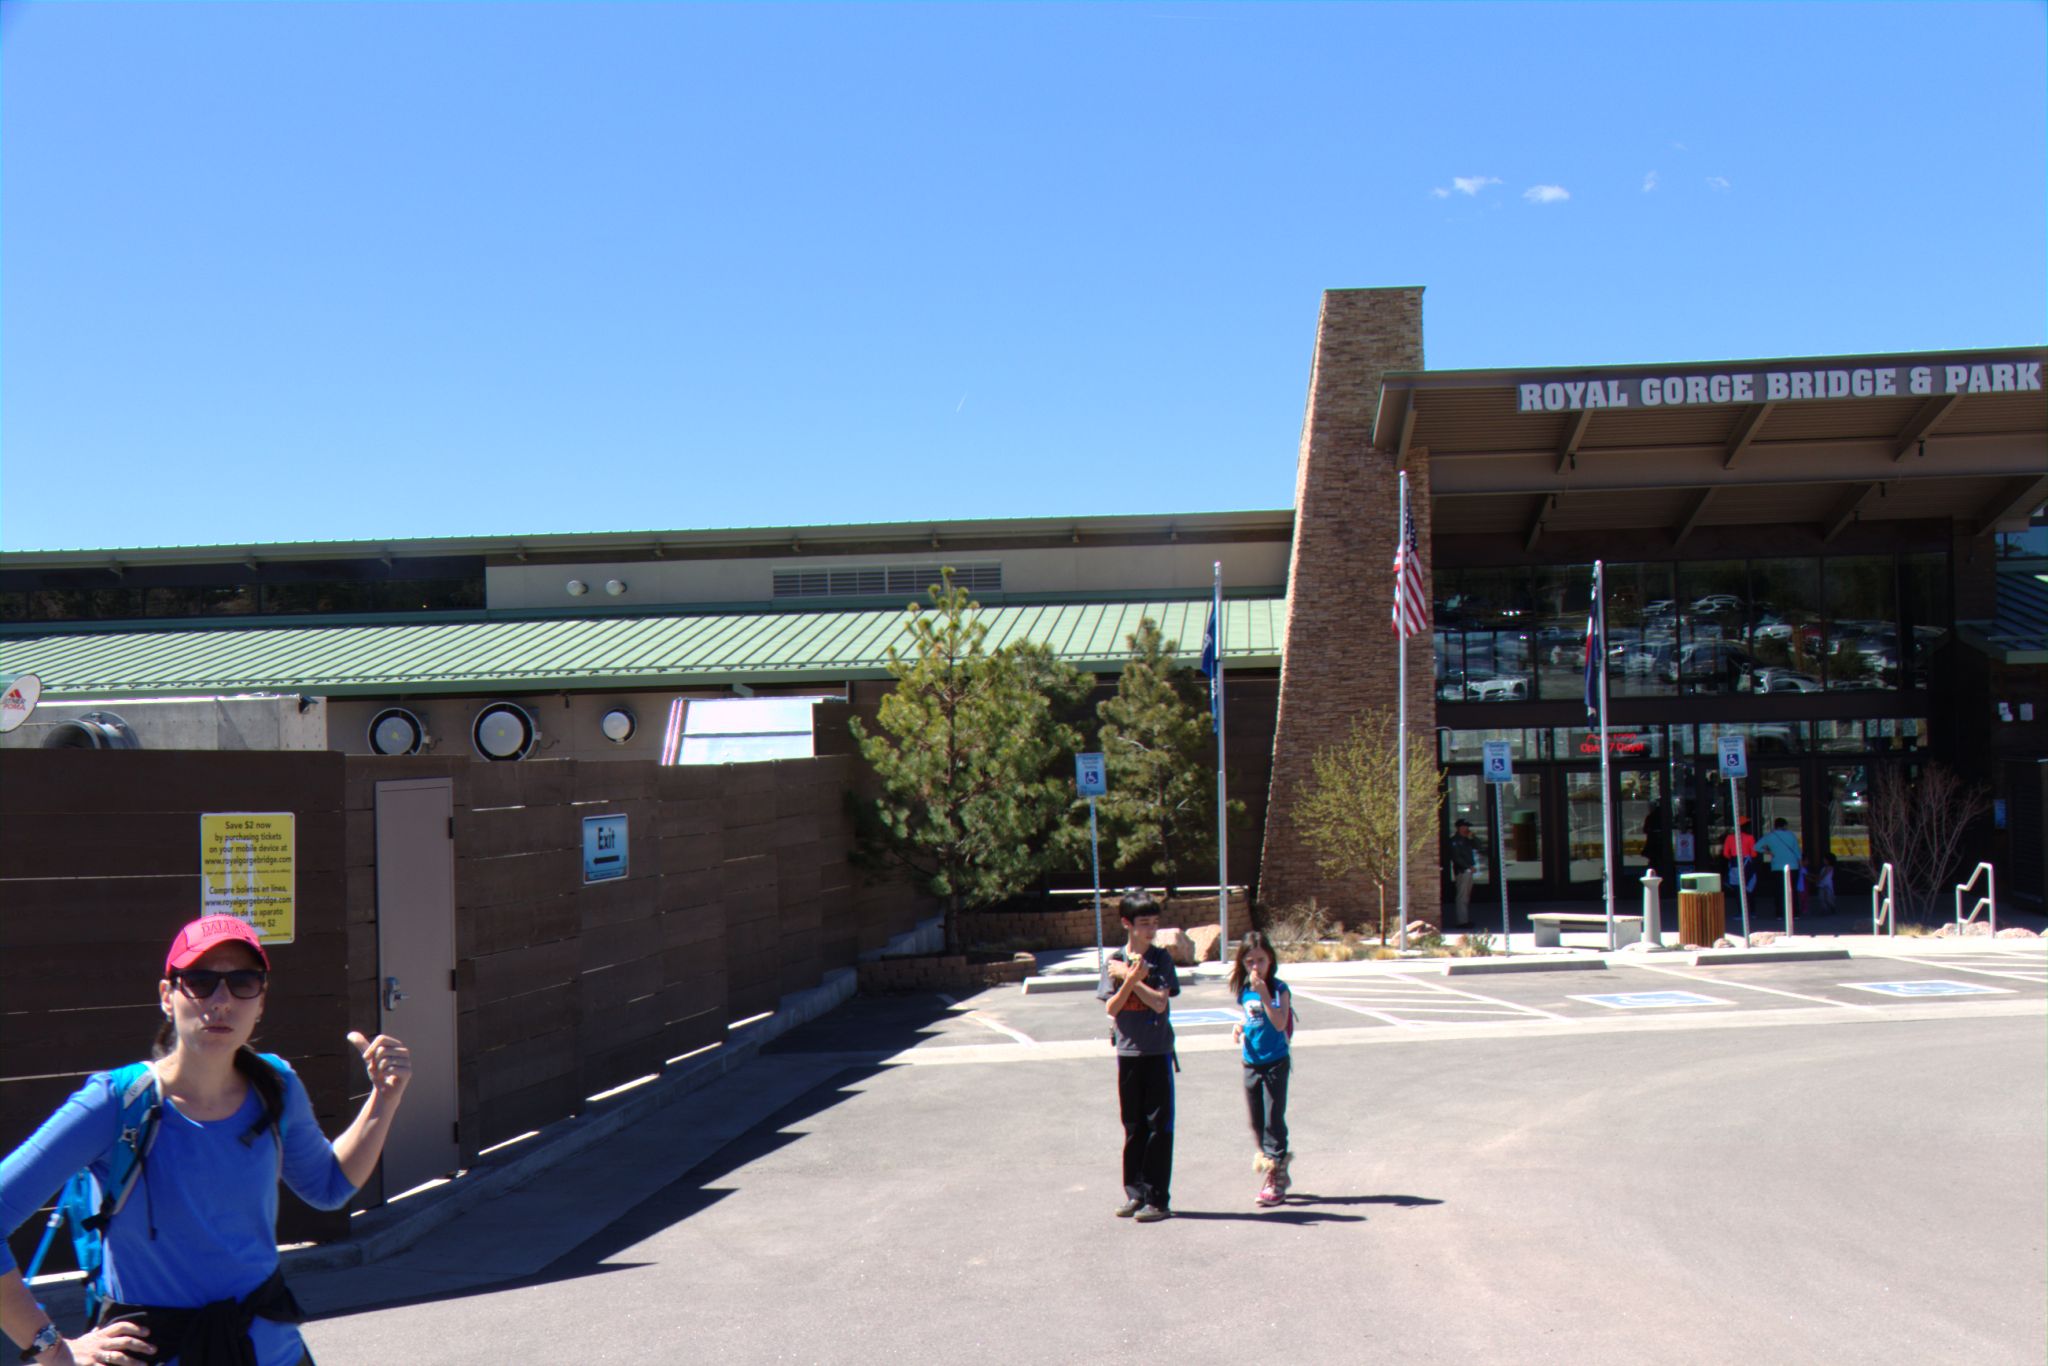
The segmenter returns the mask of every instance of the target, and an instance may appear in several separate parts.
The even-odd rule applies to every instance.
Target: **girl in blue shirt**
[[[348,1035],[369,1069],[371,1091],[353,1124],[331,1144],[321,1133],[304,1086],[289,1068],[273,1067],[247,1046],[267,1004],[269,959],[253,929],[233,916],[210,916],[187,925],[172,942],[158,991],[164,1017],[151,1064],[164,1097],[157,1133],[128,1201],[106,1229],[101,1321],[76,1339],[61,1337],[28,1288],[4,1241],[0,1241],[0,1326],[39,1366],[299,1366],[310,1361],[295,1323],[302,1317],[279,1273],[275,1228],[279,1177],[312,1206],[338,1209],[372,1173],[411,1074],[405,1045],[390,1036]],[[103,1180],[120,1137],[121,1104],[106,1073],[94,1075],[18,1149],[0,1162],[0,1234],[13,1232],[76,1170],[92,1165]]]
[[[1277,977],[1277,956],[1265,934],[1251,930],[1240,943],[1229,977],[1230,992],[1244,1014],[1233,1033],[1243,1050],[1244,1080],[1251,1126],[1258,1146],[1254,1167],[1265,1177],[1255,1201],[1262,1206],[1280,1205],[1290,1184],[1286,1111],[1293,1016],[1290,991]]]

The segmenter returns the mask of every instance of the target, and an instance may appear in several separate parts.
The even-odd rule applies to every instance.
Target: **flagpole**
[[[1216,781],[1217,801],[1219,964],[1228,961],[1229,931],[1229,890],[1227,834],[1227,787],[1225,761],[1224,622],[1221,591],[1221,560],[1213,562],[1213,585],[1212,612],[1215,625],[1215,661],[1211,686],[1214,690],[1214,710],[1217,762]]]
[[[1594,589],[1599,657],[1598,687],[1603,846],[1603,897],[1610,952],[1616,948],[1615,906],[1616,896],[1613,844],[1614,825],[1612,820],[1609,727],[1608,649],[1605,630],[1604,563],[1596,559],[1594,566]]]
[[[1398,949],[1406,951],[1406,926],[1409,918],[1408,872],[1408,807],[1409,803],[1407,697],[1408,631],[1396,614],[1397,651],[1397,798],[1398,820],[1397,847],[1397,891]],[[1403,469],[1399,476],[1399,516],[1396,533],[1405,552],[1409,512],[1408,473]]]

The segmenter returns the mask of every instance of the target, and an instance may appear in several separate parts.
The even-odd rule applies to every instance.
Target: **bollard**
[[[1643,887],[1643,942],[1652,950],[1661,949],[1661,905],[1659,891],[1661,880],[1653,868],[1647,870],[1640,880]]]
[[[1794,869],[1788,866],[1781,870],[1782,880],[1782,893],[1785,925],[1784,932],[1788,939],[1794,932],[1794,894],[1793,883]]]

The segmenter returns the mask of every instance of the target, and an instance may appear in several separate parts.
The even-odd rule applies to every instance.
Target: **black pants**
[[[1283,1057],[1269,1063],[1244,1065],[1244,1082],[1251,1126],[1261,1153],[1270,1158],[1280,1158],[1288,1152],[1288,1131],[1286,1117],[1287,1095],[1291,1058]]]
[[[1125,1138],[1121,1163],[1125,1195],[1163,1209],[1169,1208],[1175,1100],[1172,1056],[1161,1054],[1137,1056],[1118,1055],[1118,1093]]]

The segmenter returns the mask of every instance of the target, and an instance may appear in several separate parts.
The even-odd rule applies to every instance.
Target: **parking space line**
[[[1731,989],[1740,989],[1781,996],[1849,1010],[1876,1011],[1875,1007],[1859,1002],[1843,1001],[1744,982],[1730,978],[1722,978],[1655,966],[1647,963],[1634,963],[1631,967],[1691,981],[1710,984]]]
[[[1301,998],[1351,1011],[1399,1028],[1418,1028],[1418,1022],[1407,1021],[1380,1011],[1357,1006],[1344,999],[1336,997],[1327,997],[1296,987],[1290,987],[1291,991]]]
[[[1425,986],[1438,993],[1505,1007],[1518,1014],[1524,1014],[1541,1018],[1560,1020],[1569,1018],[1540,1008],[1489,996],[1463,989],[1450,987],[1436,982],[1424,982]]]
[[[990,1018],[977,1011],[970,1010],[960,1014],[963,1018],[1007,1036],[1017,1043],[1035,1045],[1038,1041],[1016,1029]],[[951,1008],[957,1009],[959,1002],[947,993],[934,993]]]
[[[1922,958],[1905,955],[1885,954],[1880,955],[1891,961],[1909,962],[1925,966],[1969,972],[2036,983],[2048,982],[2048,969],[2041,972],[2019,972],[1970,966],[1966,963],[1942,958]]]

